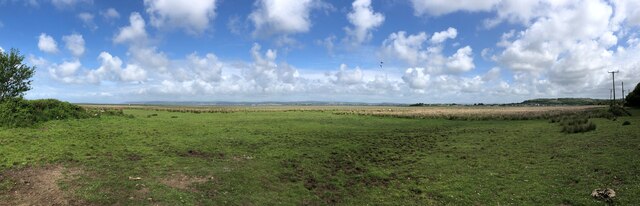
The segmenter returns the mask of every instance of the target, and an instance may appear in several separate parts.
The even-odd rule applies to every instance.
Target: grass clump
[[[31,100],[27,100],[20,98],[5,100],[4,102],[0,103],[0,126],[13,127],[26,127],[34,125],[41,122],[45,122],[51,120],[86,118],[92,116],[81,107],[70,103],[52,99]]]
[[[591,131],[596,129],[596,125],[587,118],[574,116],[575,117],[572,117],[566,118],[560,121],[560,125],[562,126],[562,132],[567,133],[581,133]]]

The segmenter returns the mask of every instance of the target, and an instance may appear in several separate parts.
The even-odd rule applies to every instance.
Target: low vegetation
[[[14,99],[10,99],[0,103],[0,126],[11,127],[23,127],[32,126],[38,123],[45,122],[51,120],[58,120],[71,118],[75,119],[91,117],[91,115],[82,107],[66,102],[59,101],[54,99],[32,100],[25,100],[21,98]]]
[[[567,134],[560,132],[564,126],[541,119],[506,121],[499,118],[476,121],[454,121],[441,118],[399,118],[389,115],[347,115],[368,112],[374,113],[399,111],[424,115],[425,111],[397,107],[293,108],[232,108],[232,112],[173,112],[166,110],[105,106],[86,109],[94,114],[122,111],[122,116],[104,115],[100,118],[67,119],[44,122],[32,127],[20,128],[3,127],[0,131],[0,201],[11,205],[40,204],[29,200],[41,200],[18,195],[47,196],[42,201],[83,205],[332,205],[392,204],[397,205],[601,205],[604,201],[590,196],[595,188],[610,188],[617,193],[611,203],[625,205],[640,203],[640,179],[636,173],[640,163],[640,127],[621,125],[624,120],[633,125],[639,121],[638,110],[631,110],[632,116],[619,116],[616,120],[588,116],[587,121],[599,126],[588,132]],[[567,117],[566,124],[584,125],[584,118],[576,118],[575,122]],[[585,108],[565,108],[562,110],[580,114]],[[471,110],[463,110],[465,115],[476,114]],[[598,107],[593,109],[607,113],[606,108]],[[205,108],[196,107],[197,111],[210,111]],[[490,111],[479,109],[485,116]],[[221,107],[211,111],[227,111]],[[180,111],[190,111],[184,106]]]

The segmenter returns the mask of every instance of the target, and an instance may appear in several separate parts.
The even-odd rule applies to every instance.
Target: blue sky
[[[468,103],[513,102],[542,97],[579,97],[608,98],[611,80],[606,71],[621,70],[617,80],[624,81],[631,88],[640,81],[638,28],[640,17],[640,2],[629,0],[606,1],[596,0],[572,0],[562,1],[540,0],[464,0],[442,1],[431,0],[347,1],[311,0],[197,0],[189,1],[157,0],[115,1],[83,0],[0,0],[0,49],[18,48],[26,58],[26,64],[37,66],[32,90],[26,93],[26,98],[56,98],[72,102],[117,103],[136,101],[309,101]]]

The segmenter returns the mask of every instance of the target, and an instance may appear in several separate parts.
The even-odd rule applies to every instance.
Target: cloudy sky
[[[26,98],[56,98],[72,102],[117,103],[132,101],[329,101],[367,102],[488,103],[515,102],[538,97],[578,97],[609,98],[612,77],[606,71],[619,70],[616,80],[625,82],[629,89],[640,81],[640,1],[632,0],[358,0],[141,0],[119,1],[85,0],[0,0],[0,49],[18,48],[25,57],[26,63],[37,67],[32,90],[26,93]]]

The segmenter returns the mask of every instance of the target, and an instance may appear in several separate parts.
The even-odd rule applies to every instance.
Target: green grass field
[[[613,188],[617,194],[613,203],[623,205],[640,203],[640,110],[632,110],[633,117],[620,117],[615,121],[597,118],[592,120],[597,126],[596,130],[584,133],[570,134],[562,133],[560,125],[544,120],[485,120],[471,121],[436,119],[416,119],[358,115],[338,115],[331,111],[238,111],[230,113],[187,113],[133,109],[125,109],[124,113],[135,117],[113,116],[75,120],[50,121],[31,128],[0,128],[0,204],[18,204],[35,200],[16,198],[16,192],[43,184],[35,175],[60,174],[52,181],[60,190],[56,201],[66,204],[91,205],[323,205],[381,205],[601,205],[605,203],[589,196],[592,190],[598,188]],[[58,167],[58,173],[46,172]],[[631,125],[623,126],[623,121],[629,121]]]

